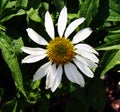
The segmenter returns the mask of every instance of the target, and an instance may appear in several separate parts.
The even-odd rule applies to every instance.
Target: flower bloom
[[[84,87],[85,83],[84,79],[82,75],[83,74],[91,78],[95,77],[92,71],[92,70],[96,68],[99,61],[96,55],[98,55],[98,52],[90,46],[84,43],[81,42],[86,39],[92,32],[91,28],[86,28],[82,30],[79,31],[71,40],[68,38],[73,31],[81,24],[85,21],[84,17],[74,20],[73,22],[69,24],[67,28],[66,29],[67,23],[67,9],[65,6],[61,11],[58,20],[58,28],[57,26],[58,34],[60,36],[55,37],[55,34],[53,22],[49,12],[47,11],[45,15],[45,28],[47,32],[51,39],[51,41],[47,42],[43,37],[36,33],[33,29],[29,28],[27,30],[28,36],[35,42],[40,45],[46,46],[46,50],[45,48],[35,48],[25,47],[25,46],[21,48],[24,53],[30,54],[22,60],[22,63],[33,63],[41,60],[47,57],[48,61],[40,67],[36,72],[33,77],[33,81],[39,80],[40,79],[45,76],[46,76],[46,89],[50,88],[53,93],[57,88],[61,82],[62,78],[63,71],[68,79],[72,82],[79,84],[82,87]]]

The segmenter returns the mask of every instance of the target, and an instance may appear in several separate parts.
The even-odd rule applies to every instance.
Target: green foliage
[[[92,21],[92,17],[94,17],[98,10],[99,2],[99,0],[80,0],[80,12],[79,10],[80,17],[85,17],[86,19],[86,21],[83,27],[85,27],[89,26],[90,22]]]
[[[120,63],[120,50],[109,50],[111,51],[107,51],[105,52],[100,64],[101,74],[101,76],[104,76],[106,72],[110,70],[112,68],[116,66],[114,65],[120,64],[119,61]]]
[[[2,51],[2,55],[5,61],[10,69],[11,70],[14,81],[17,88],[26,96],[23,86],[23,82],[22,75],[19,65],[17,57],[15,53],[16,53],[20,52],[20,48],[24,45],[20,46],[21,45],[21,41],[16,40],[18,41],[16,42],[17,41],[13,41],[14,44],[12,46],[12,43],[9,38],[9,37],[1,33],[0,34],[0,47]]]
[[[78,0],[74,1],[64,0],[45,0],[44,2],[41,0],[0,0],[0,54],[1,58],[0,65],[0,76],[4,78],[4,73],[5,73],[12,78],[11,81],[15,86],[14,90],[10,87],[9,87],[11,91],[7,91],[6,85],[0,83],[0,102],[2,102],[0,111],[3,112],[48,112],[55,109],[55,111],[76,112],[91,112],[95,111],[98,112],[102,112],[105,104],[106,103],[105,90],[103,82],[100,78],[104,76],[111,70],[120,71],[120,9],[120,0]],[[77,18],[84,17],[86,18],[85,23],[81,24],[79,28],[92,27],[93,31],[92,35],[85,41],[91,44],[91,46],[95,46],[99,53],[100,62],[96,71],[95,72],[95,76],[92,80],[85,77],[86,82],[86,86],[83,88],[79,87],[75,84],[66,81],[64,76],[62,80],[63,85],[53,93],[49,90],[44,89],[44,85],[45,83],[44,78],[35,82],[31,81],[35,72],[44,62],[44,61],[32,64],[21,64],[21,61],[25,55],[21,50],[22,45],[36,47],[33,42],[29,40],[28,36],[26,32],[26,28],[30,27],[34,29],[43,36],[47,39],[49,38],[45,31],[44,24],[44,16],[46,11],[49,10],[55,24],[55,28],[58,20],[58,15],[61,10],[64,6],[67,6],[68,12],[68,23],[72,21]],[[7,77],[5,79],[0,77],[0,82],[9,83],[6,81]],[[8,67],[6,69],[2,69],[1,70],[2,66]]]
[[[32,7],[28,12],[27,10],[27,14],[28,18],[29,18],[34,21],[36,22],[40,22],[41,20],[38,13],[38,9],[34,10]]]

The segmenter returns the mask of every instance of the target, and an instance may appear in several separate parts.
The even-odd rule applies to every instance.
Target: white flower
[[[67,9],[65,6],[60,13],[58,20],[58,32],[59,36],[55,38],[55,34],[53,22],[49,12],[47,11],[45,15],[45,27],[47,32],[51,39],[52,40],[48,43],[45,39],[30,28],[27,29],[27,32],[30,38],[35,42],[40,45],[46,46],[46,49],[42,48],[38,48],[22,47],[22,51],[28,54],[30,54],[22,60],[22,63],[33,63],[41,60],[45,58],[48,58],[48,62],[42,65],[36,72],[33,78],[34,81],[38,80],[45,76],[46,76],[46,89],[50,88],[53,93],[57,88],[61,82],[62,79],[63,69],[65,73],[67,78],[71,81],[78,84],[82,87],[84,87],[85,83],[82,74],[84,74],[92,79],[94,76],[92,69],[96,69],[97,65],[99,61],[96,55],[98,55],[97,51],[96,51],[90,46],[84,43],[79,43],[81,42],[87,38],[92,32],[91,28],[86,28],[80,31],[74,36],[72,40],[68,39],[70,35],[79,25],[85,21],[84,17],[74,20],[66,29],[67,21]]]

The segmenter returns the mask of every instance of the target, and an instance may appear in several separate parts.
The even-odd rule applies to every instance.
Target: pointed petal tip
[[[54,38],[55,37],[55,33],[54,28],[53,21],[49,12],[47,11],[45,14],[45,27],[46,31],[51,38]]]
[[[34,82],[37,81],[34,77],[32,81]]]
[[[92,30],[89,26],[88,28],[85,28],[79,31],[73,38],[72,42],[75,44],[79,43],[79,42],[84,40],[90,36],[93,31]]]
[[[21,62],[22,64],[26,63],[23,58]]]
[[[52,89],[51,87],[51,91],[54,92],[55,92],[56,89]]]
[[[38,76],[39,75],[34,74],[33,77],[33,81],[36,81],[40,79]]]
[[[29,32],[29,31],[34,29],[30,28],[27,28],[26,31]]]
[[[62,8],[65,10],[67,10],[67,7],[65,6]]]
[[[85,17],[80,17],[82,18],[78,18],[81,19],[83,22],[87,19]]]
[[[38,80],[37,78],[33,76],[33,80],[32,81],[34,82]]]
[[[58,22],[58,27],[57,28],[59,36],[62,37],[66,28],[67,22],[67,10],[66,6],[64,6],[59,15]]]
[[[81,88],[85,87],[85,81],[82,83],[80,83],[80,87],[83,87]]]
[[[81,85],[80,83],[80,85],[82,88],[85,87],[85,84]]]

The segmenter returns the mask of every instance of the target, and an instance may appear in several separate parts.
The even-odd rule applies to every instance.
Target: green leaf
[[[100,50],[107,50],[120,49],[120,39],[116,39],[118,40],[111,41],[103,45],[98,47],[98,48],[95,49]]]
[[[6,8],[12,8],[16,5],[17,1],[10,1],[12,2],[8,2],[8,5],[7,3]]]
[[[27,7],[28,1],[29,0],[17,0],[17,6]]]
[[[119,0],[109,0],[109,9],[110,15],[107,19],[107,21],[115,21],[113,22],[117,21],[120,21],[120,4]]]
[[[109,0],[109,5],[110,9],[115,11],[116,13],[120,14],[120,1],[118,0]]]
[[[101,75],[101,77],[105,75],[105,73],[114,67],[115,65],[120,64],[120,50],[109,50],[111,51],[106,51],[101,61],[99,68]]]
[[[115,9],[111,10],[113,9],[108,10],[110,11],[110,15],[107,19],[107,21],[115,21],[113,22],[117,21],[120,21],[120,13],[119,13],[115,11],[113,10]]]
[[[118,40],[119,42],[120,36],[120,30],[115,30],[113,31],[109,31],[108,35],[105,37],[104,41],[107,42],[115,41],[116,40],[117,41]],[[115,44],[119,43],[118,41],[117,43]]]
[[[38,9],[34,10],[36,9],[31,8],[28,12],[27,10],[27,14],[28,18],[29,18],[34,21],[36,22],[40,22],[41,20],[40,16],[39,15]]]
[[[65,5],[64,1],[66,0],[52,0],[59,11],[61,11],[61,10]]]
[[[10,0],[1,0],[0,3],[0,13],[2,13],[2,12],[5,8],[7,5],[9,1]]]
[[[26,12],[22,9],[21,9],[16,12],[18,13],[11,14],[7,16],[6,16],[0,20],[0,22],[4,22],[10,19],[15,16],[18,16],[26,14],[24,13]]]
[[[12,112],[16,112],[17,110],[18,101],[17,103],[16,101]]]
[[[78,14],[69,14],[68,17],[70,19],[72,19],[79,18]]]
[[[12,112],[13,109],[16,101],[15,102],[15,98],[9,101],[5,102],[6,103],[1,106],[2,112]]]
[[[24,44],[22,40],[22,38],[18,38],[17,40],[13,40],[12,43],[15,53],[17,54],[22,52],[21,49],[21,48]]]
[[[0,26],[0,30],[6,31],[4,30],[6,30],[5,26],[1,25]]]
[[[90,22],[92,21],[92,17],[95,16],[95,15],[98,11],[99,4],[99,0],[79,0],[80,2],[80,12],[79,10],[80,17],[85,17],[86,18],[86,22],[84,23],[83,24],[84,27],[89,26]]]
[[[12,76],[14,80],[14,82],[16,86],[19,90],[19,91],[23,93],[24,96],[26,96],[26,95],[23,85],[23,80],[22,75],[18,61],[17,57],[15,53],[14,47],[13,47],[11,42],[8,36],[4,34],[0,33],[0,48],[2,51],[2,55],[10,70],[12,74]]]

